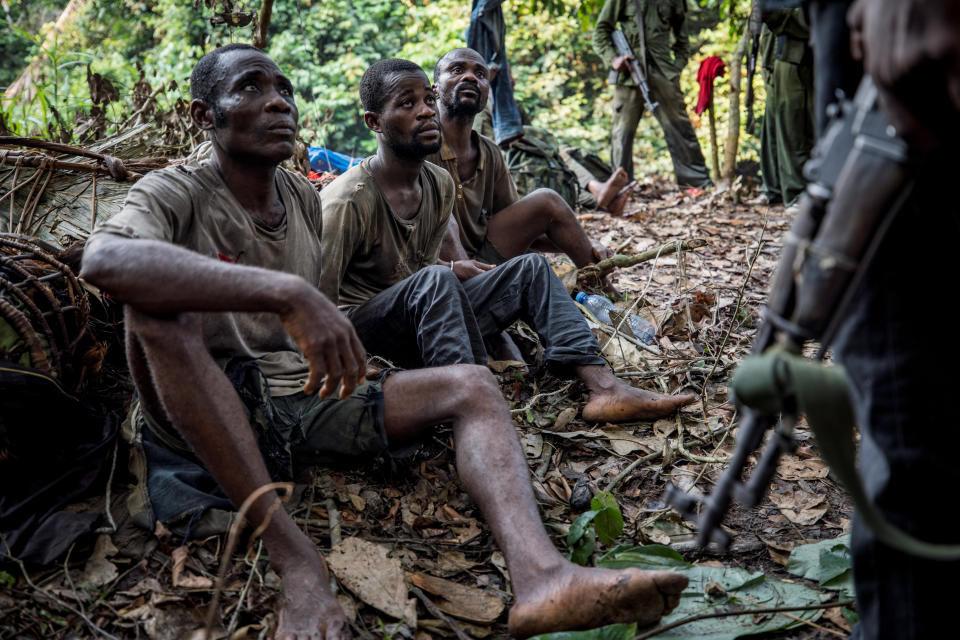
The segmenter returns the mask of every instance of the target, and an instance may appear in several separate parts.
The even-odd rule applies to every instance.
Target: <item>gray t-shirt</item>
[[[217,168],[209,162],[196,167],[179,166],[150,172],[131,189],[120,214],[98,227],[94,235],[106,233],[132,238],[167,241],[213,259],[291,273],[319,286],[321,265],[320,241],[322,225],[320,196],[306,179],[278,167],[276,175],[277,190],[287,212],[279,228],[267,228],[254,220],[225,184]],[[245,356],[257,361],[274,395],[288,395],[301,390],[308,377],[309,365],[275,313],[264,312],[205,312],[200,314],[205,342],[212,356],[218,360]]]
[[[412,218],[404,219],[396,215],[369,169],[369,157],[336,179],[322,190],[324,228],[321,291],[343,309],[358,306],[381,291],[411,275],[423,267],[436,264],[453,206],[454,196],[454,182],[445,170],[425,161],[419,177],[422,194],[420,208]]]

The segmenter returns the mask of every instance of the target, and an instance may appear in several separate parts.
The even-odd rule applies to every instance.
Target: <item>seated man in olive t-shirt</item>
[[[261,529],[270,562],[282,580],[276,638],[350,639],[347,620],[332,593],[325,566],[314,545],[279,503],[269,472],[284,475],[274,462],[285,454],[308,464],[314,454],[371,457],[428,433],[436,424],[453,424],[459,480],[488,523],[507,560],[515,597],[509,620],[511,634],[522,638],[541,633],[592,627],[616,621],[650,623],[677,605],[687,578],[661,571],[591,569],[571,564],[555,549],[539,518],[526,463],[496,381],[486,368],[466,365],[396,372],[364,385],[365,353],[350,323],[316,287],[323,273],[319,250],[323,222],[319,197],[304,180],[277,167],[294,152],[298,115],[291,84],[272,60],[250,45],[230,44],[204,56],[191,74],[191,118],[212,142],[213,157],[196,169],[171,168],[153,172],[133,187],[122,212],[90,238],[83,257],[82,277],[125,305],[128,362],[147,421],[141,434],[162,452],[194,460],[198,469],[208,471],[234,508],[249,500],[246,522]],[[172,464],[170,455],[153,460],[161,467]],[[233,378],[239,360],[248,376]]]
[[[390,60],[377,62],[364,73],[360,88],[366,125],[377,134],[378,152],[335,180],[322,191],[323,215],[321,290],[346,312],[367,350],[404,367],[439,366],[462,363],[487,364],[485,342],[520,318],[542,338],[545,363],[580,376],[591,395],[582,413],[590,421],[622,421],[666,415],[694,399],[694,395],[666,396],[631,387],[614,376],[599,355],[599,345],[575,305],[543,256],[527,253],[493,267],[450,255],[449,220],[456,196],[452,177],[424,159],[440,147],[440,133],[434,97],[423,70],[408,61]]]

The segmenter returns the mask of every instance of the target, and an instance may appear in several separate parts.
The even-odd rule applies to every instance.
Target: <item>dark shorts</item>
[[[474,257],[474,259],[482,263],[497,265],[502,264],[507,261],[507,258],[503,257],[499,252],[490,242],[488,238],[485,238],[483,243]]]
[[[271,398],[266,381],[255,361],[235,359],[225,364],[225,373],[241,399],[269,474],[274,481],[288,481],[304,477],[307,467],[315,465],[343,465],[372,461],[387,450],[384,416],[383,381],[397,369],[385,369],[357,388],[348,398],[340,400],[335,393],[327,399],[301,393]],[[134,447],[131,470],[138,480],[130,510],[138,524],[151,528],[156,520],[166,523],[187,538],[223,532],[230,519],[221,517],[215,512],[232,512],[234,507],[194,453],[168,421],[151,416],[137,401],[124,426],[125,435]]]

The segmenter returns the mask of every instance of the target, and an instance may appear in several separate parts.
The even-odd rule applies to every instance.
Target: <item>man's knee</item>
[[[530,193],[527,197],[536,204],[538,211],[553,220],[573,216],[575,215],[570,207],[562,197],[555,190],[548,188],[539,188]]]
[[[450,267],[442,265],[432,265],[419,270],[410,277],[415,285],[415,290],[420,291],[425,290],[430,291],[435,290],[439,292],[456,289],[460,286],[460,282]]]
[[[449,371],[449,392],[455,397],[457,406],[462,407],[464,411],[470,411],[479,404],[484,406],[491,402],[504,402],[496,379],[488,368],[482,365],[459,364],[446,367]]]

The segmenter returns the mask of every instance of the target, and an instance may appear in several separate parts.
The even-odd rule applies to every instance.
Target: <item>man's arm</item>
[[[678,71],[685,67],[690,56],[690,46],[686,20],[686,11],[685,0],[677,0],[674,4],[674,11],[671,21],[671,26],[674,34],[675,40],[673,49]]]
[[[102,234],[92,238],[85,249],[81,276],[119,301],[147,314],[160,315],[184,312],[266,311],[278,314],[288,332],[297,343],[310,365],[310,374],[304,391],[311,394],[320,387],[320,396],[325,397],[334,391],[342,379],[341,397],[348,395],[363,379],[365,371],[365,352],[350,323],[314,286],[295,275],[215,260],[164,241],[126,238],[118,235]],[[320,381],[327,378],[321,389]]]
[[[464,281],[491,269],[496,266],[483,263],[470,259],[463,246],[459,236],[459,226],[455,217],[451,214],[441,243],[438,264],[452,266],[453,271],[460,281]]]
[[[613,42],[612,35],[616,29],[621,8],[622,0],[606,0],[598,16],[593,35],[593,46],[596,53],[605,63],[612,64],[613,59],[619,57]]]

